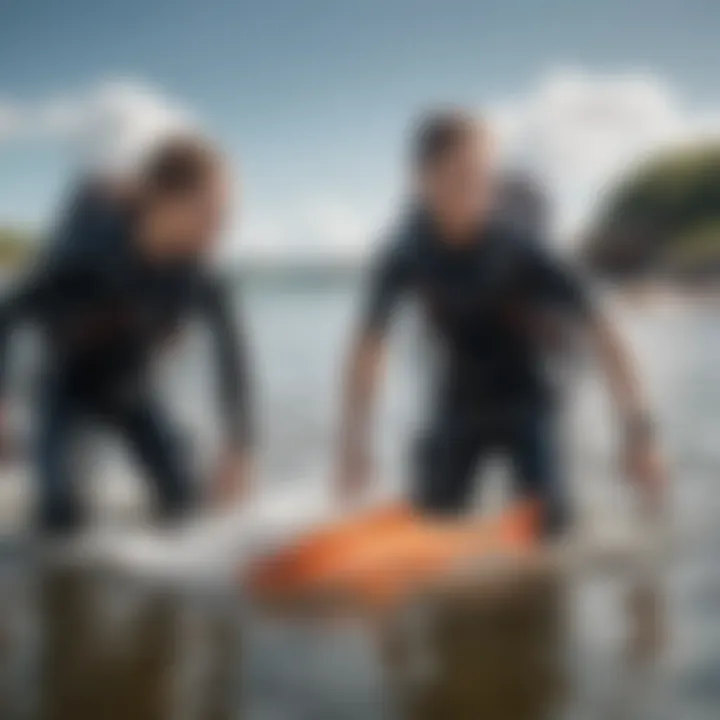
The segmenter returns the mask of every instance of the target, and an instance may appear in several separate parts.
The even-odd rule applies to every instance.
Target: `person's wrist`
[[[216,472],[215,489],[216,495],[225,500],[243,495],[248,491],[251,469],[251,455],[248,447],[230,443],[221,450],[219,462]]]
[[[364,448],[358,445],[349,445],[343,453],[342,463],[343,467],[347,473],[355,474],[366,465],[367,454]]]
[[[249,456],[249,447],[247,443],[237,441],[229,438],[222,447],[221,453],[223,457],[230,460],[244,458]]]
[[[643,445],[652,443],[655,437],[656,431],[655,423],[650,413],[644,410],[638,410],[628,415],[624,422],[624,433],[625,443],[627,447],[637,447]]]

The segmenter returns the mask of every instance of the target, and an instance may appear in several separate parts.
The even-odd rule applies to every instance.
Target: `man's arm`
[[[224,441],[214,483],[215,500],[222,505],[245,495],[249,490],[254,442],[254,420],[251,393],[251,382],[246,338],[238,313],[232,306],[239,302],[220,281],[214,279],[208,282],[204,295],[204,310],[215,340],[215,350],[217,365],[218,400],[224,432]]]
[[[651,515],[658,515],[664,511],[667,477],[664,459],[655,432],[654,423],[629,350],[618,334],[613,324],[600,312],[594,312],[587,323],[595,350],[603,369],[610,393],[618,413],[626,472],[638,485],[645,502],[645,508]]]
[[[588,284],[572,266],[536,244],[529,252],[528,274],[526,278],[542,299],[569,312],[587,329],[594,349],[602,367],[609,391],[617,410],[621,432],[626,470],[629,477],[637,483],[648,509],[655,513],[661,511],[664,500],[666,474],[648,405],[631,354],[612,323],[599,308],[599,303],[591,297]]]
[[[371,419],[376,394],[386,355],[386,332],[393,312],[407,286],[408,276],[407,261],[401,248],[393,247],[385,254],[371,271],[368,297],[361,321],[360,329],[352,346],[346,367],[340,424],[339,446],[338,490],[343,500],[351,501],[358,497],[368,486],[371,472],[370,452],[371,434]]]
[[[362,332],[351,349],[346,372],[339,442],[340,452],[338,490],[343,500],[352,500],[361,494],[367,487],[371,470],[370,453],[370,422],[378,385],[385,358],[385,336],[368,332]]]

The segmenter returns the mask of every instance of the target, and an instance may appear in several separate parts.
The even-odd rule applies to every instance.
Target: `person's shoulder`
[[[382,235],[379,245],[379,254],[380,262],[390,264],[398,268],[409,269],[416,263],[421,254],[425,235],[422,223],[415,212],[407,212],[396,219]]]
[[[68,261],[84,256],[92,256],[98,253],[106,253],[121,242],[128,230],[133,211],[134,200],[128,186],[111,178],[98,175],[88,175],[76,179],[64,203],[58,220],[49,237],[47,251],[51,257],[64,261]]]
[[[512,220],[502,216],[495,216],[490,218],[487,231],[490,236],[510,245],[520,248],[529,249],[542,248],[546,243],[546,238],[539,232],[533,229],[514,222]]]
[[[511,257],[518,262],[526,262],[544,254],[547,249],[547,238],[527,228],[521,227],[502,218],[493,218],[489,223],[487,234],[495,250],[504,256]]]
[[[134,194],[130,183],[119,178],[97,173],[80,175],[71,183],[66,206],[70,212],[77,212],[81,211],[90,212],[112,212],[116,213],[129,212],[134,202]]]

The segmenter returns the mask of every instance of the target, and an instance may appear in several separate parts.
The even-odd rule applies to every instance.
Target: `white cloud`
[[[499,136],[502,163],[528,171],[546,185],[556,206],[556,224],[561,237],[571,239],[592,214],[595,203],[607,186],[628,168],[659,148],[703,137],[718,137],[720,129],[720,112],[699,112],[685,105],[670,86],[653,74],[623,73],[608,75],[569,70],[549,72],[528,93],[489,104],[491,121]],[[320,199],[309,199],[284,209],[282,215],[254,216],[250,207],[247,221],[243,220],[239,243],[229,250],[242,254],[266,257],[286,257],[325,255],[361,256],[366,252],[380,225],[382,197],[373,211],[363,211],[351,202],[330,195]]]
[[[316,198],[308,202],[302,207],[299,218],[304,228],[304,233],[319,246],[329,251],[344,255],[354,253],[366,242],[373,228],[366,213],[361,212],[359,208],[351,203],[339,198],[329,197],[325,198]]]
[[[19,107],[14,103],[0,99],[0,143],[16,134],[18,130],[21,120],[21,115]]]
[[[132,164],[151,143],[164,134],[181,130],[192,125],[192,118],[186,110],[143,83],[127,80],[102,82],[86,91],[31,103],[0,103],[0,144],[28,140],[49,140],[69,142],[76,151],[78,159],[85,163],[122,168]]]
[[[702,114],[685,106],[669,86],[653,75],[635,73],[600,75],[574,71],[561,71],[548,74],[527,96],[494,104],[491,114],[497,128],[504,159],[507,163],[529,169],[547,184],[558,205],[558,225],[562,230],[572,232],[587,219],[595,201],[609,183],[630,166],[660,147],[704,136],[717,135],[720,129],[720,115],[714,112]]]
[[[489,102],[490,116],[497,128],[504,162],[530,170],[546,183],[558,207],[558,227],[568,235],[586,221],[601,190],[628,166],[659,147],[702,136],[717,136],[720,129],[720,109],[700,112],[687,106],[667,84],[653,74],[629,73],[602,75],[579,71],[565,70],[550,72],[526,93]],[[101,83],[84,91],[29,104],[0,98],[0,144],[23,140],[58,139],[72,144],[83,161],[126,168],[158,136],[194,125],[192,115],[175,101],[142,82],[124,80]],[[317,195],[288,201],[284,198],[259,198],[241,211],[241,222],[232,226],[226,253],[273,257],[296,257],[322,254],[349,257],[363,254],[375,236],[390,198],[370,197],[370,207],[320,188]]]
[[[190,116],[185,110],[158,93],[145,86],[126,82],[105,83],[87,99],[80,125],[80,134],[81,147],[90,161],[116,166],[131,163],[159,137],[185,129],[192,124]]]
[[[327,196],[323,198],[315,197],[300,200],[284,207],[281,215],[262,214],[249,207],[240,224],[240,232],[226,248],[227,254],[268,260],[322,257],[342,260],[362,257],[377,231],[377,212],[366,211],[338,197]]]

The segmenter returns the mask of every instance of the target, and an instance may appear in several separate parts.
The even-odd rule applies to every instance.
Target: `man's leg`
[[[78,403],[71,393],[60,385],[52,383],[43,389],[39,404],[38,430],[34,461],[38,478],[39,496],[37,507],[37,523],[41,531],[53,533],[68,533],[78,528],[82,520],[82,514],[76,493],[76,485],[79,479],[81,464],[78,454],[77,440],[79,413]]]
[[[161,519],[174,520],[185,516],[195,505],[197,490],[187,454],[181,447],[172,424],[158,404],[151,400],[144,399],[114,410],[112,420],[129,443],[132,450],[149,476],[155,494],[159,504]]]
[[[417,507],[430,514],[451,515],[459,514],[466,510],[471,499],[473,487],[473,480],[486,446],[480,434],[469,427],[450,429],[442,423],[438,423],[438,428],[418,444],[415,460],[414,477],[414,500]]]
[[[539,500],[543,507],[543,524],[545,533],[552,536],[567,530],[572,518],[569,505],[563,467],[562,455],[558,435],[558,419],[552,410],[543,408],[532,408],[521,415],[511,433],[509,452],[515,469],[518,490],[523,496]]]

